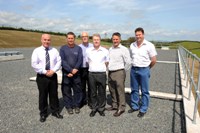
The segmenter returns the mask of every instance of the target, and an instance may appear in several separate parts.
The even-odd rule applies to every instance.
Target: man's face
[[[50,35],[44,34],[43,36],[42,34],[41,41],[42,45],[46,48],[48,48],[50,46],[51,40],[51,39]]]
[[[113,46],[116,47],[119,45],[121,40],[120,37],[114,35],[112,38]]]
[[[67,41],[68,45],[74,45],[75,43],[75,39],[73,35],[67,35]]]
[[[143,43],[144,38],[144,34],[140,31],[138,31],[135,33],[136,41],[141,43],[142,41]]]
[[[93,36],[93,43],[94,47],[99,47],[100,46],[100,42],[101,42],[99,37],[97,36]]]
[[[88,43],[89,38],[87,33],[82,33],[81,38],[82,36],[82,42],[84,43]]]

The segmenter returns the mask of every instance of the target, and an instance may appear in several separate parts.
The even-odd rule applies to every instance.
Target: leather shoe
[[[91,111],[90,116],[90,117],[94,117],[96,113],[96,111]]]
[[[132,113],[139,110],[140,109],[134,109],[130,108],[132,109],[128,110],[128,113]]]
[[[101,116],[105,116],[105,115],[104,111],[98,111],[100,115]]]
[[[72,115],[73,114],[74,114],[73,110],[74,109],[71,108],[67,109],[68,114]]]
[[[59,119],[63,119],[63,116],[58,113],[52,113],[52,117],[53,116]]]
[[[137,117],[141,118],[145,115],[145,111],[143,114],[143,112],[139,112],[137,116]]]
[[[45,122],[46,121],[46,117],[44,116],[40,116],[40,122]]]
[[[78,108],[75,108],[75,113],[78,114],[80,113],[80,108],[76,107]]]
[[[117,108],[109,107],[105,109],[108,111],[112,111],[117,110]]]
[[[120,110],[116,111],[113,115],[113,116],[117,117],[124,113],[126,111],[122,110]]]

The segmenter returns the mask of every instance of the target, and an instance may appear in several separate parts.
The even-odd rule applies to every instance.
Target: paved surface
[[[63,120],[58,120],[50,115],[45,123],[39,123],[38,98],[38,90],[35,82],[30,82],[29,78],[36,75],[31,66],[31,55],[34,48],[23,48],[21,49],[0,49],[0,51],[17,50],[22,52],[26,60],[11,61],[7,62],[0,62],[0,126],[0,132],[5,133],[39,133],[43,132],[48,133],[86,133],[90,132],[95,133],[133,133],[145,133],[149,132],[156,133],[172,133],[170,132],[179,133],[185,133],[185,121],[183,115],[183,104],[180,102],[155,98],[151,98],[150,108],[144,118],[140,119],[137,117],[137,113],[129,114],[127,113],[130,103],[130,95],[126,93],[127,103],[126,112],[118,118],[112,116],[113,112],[105,112],[107,116],[102,117],[98,114],[93,118],[89,118],[90,109],[86,106],[82,108],[80,114],[68,115],[66,110],[63,106],[62,96],[60,92],[60,85],[59,88],[59,95],[61,108],[61,114],[65,116]],[[176,94],[181,94],[180,85],[180,78],[178,74],[178,68],[177,64],[169,64],[157,63],[153,70],[152,68],[150,90]],[[177,61],[177,54],[176,50],[162,51],[158,49],[158,60],[167,61]],[[107,97],[107,107],[110,103],[110,96],[108,92]],[[126,87],[129,87],[129,73],[127,75]]]

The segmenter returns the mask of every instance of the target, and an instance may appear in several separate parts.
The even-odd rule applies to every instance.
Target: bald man
[[[81,76],[82,89],[83,93],[83,98],[81,104],[82,108],[85,105],[91,106],[90,101],[91,101],[90,98],[89,93],[90,95],[90,89],[88,85],[88,64],[86,62],[86,49],[91,48],[89,47],[93,47],[93,44],[89,43],[89,36],[87,32],[82,32],[81,35],[82,39],[82,43],[79,45],[82,49],[83,57],[83,61],[82,66],[80,70]]]
[[[40,118],[40,122],[45,122],[48,115],[47,113],[48,105],[48,94],[49,96],[50,107],[52,111],[52,116],[53,116],[59,119],[62,119],[63,117],[59,112],[59,104],[58,95],[57,88],[58,90],[57,76],[56,72],[60,69],[61,65],[61,59],[59,55],[59,52],[54,48],[50,46],[51,44],[51,36],[48,34],[43,34],[41,38],[41,41],[42,45],[34,50],[32,54],[32,57],[31,64],[33,68],[37,74],[37,76],[36,80],[39,92],[39,102]]]

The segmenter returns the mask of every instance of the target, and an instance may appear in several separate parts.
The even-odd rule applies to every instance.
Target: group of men
[[[58,85],[57,76],[56,72],[62,67],[62,83],[61,88],[65,107],[67,110],[68,114],[80,113],[81,107],[88,104],[91,110],[90,117],[94,117],[97,112],[98,112],[100,116],[105,116],[105,110],[110,111],[115,111],[113,116],[117,117],[124,113],[126,108],[125,91],[125,85],[126,71],[131,68],[130,76],[131,78],[130,82],[131,86],[131,108],[127,113],[132,113],[139,110],[138,117],[143,117],[147,111],[149,106],[149,87],[150,69],[155,65],[157,53],[153,44],[150,42],[144,39],[144,29],[139,27],[140,28],[135,29],[135,39],[137,40],[130,45],[130,50],[121,44],[121,34],[117,32],[112,34],[112,39],[113,45],[109,50],[101,46],[101,38],[99,34],[94,34],[92,37],[93,44],[89,43],[89,36],[87,32],[82,32],[81,36],[82,38],[82,44],[78,45],[75,44],[75,40],[76,36],[73,32],[69,32],[66,34],[67,44],[62,46],[59,52],[50,46],[51,42],[51,37],[47,34],[42,34],[41,41],[42,45],[34,50],[32,54],[32,66],[37,74],[36,80],[39,92],[39,99],[40,121],[45,122],[48,115],[47,111],[48,109],[48,95],[49,97],[49,102],[52,112],[52,116],[62,120],[63,116],[59,113],[59,108],[58,91],[57,93]],[[108,78],[108,85],[112,100],[112,103],[110,107],[106,108],[106,88],[107,76]],[[139,93],[139,89],[141,89],[141,99]]]

